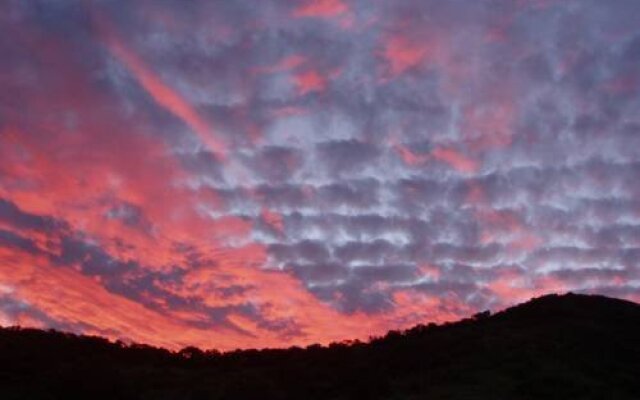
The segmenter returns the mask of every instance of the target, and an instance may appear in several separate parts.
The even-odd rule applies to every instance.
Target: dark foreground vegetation
[[[6,399],[380,399],[640,399],[640,305],[606,297],[567,294],[562,296],[548,295],[493,315],[485,313],[452,324],[419,326],[403,332],[392,332],[369,343],[351,342],[322,347],[235,351],[226,354],[189,348],[177,353],[142,345],[127,346],[100,338],[31,329],[9,328],[0,329],[0,398]]]

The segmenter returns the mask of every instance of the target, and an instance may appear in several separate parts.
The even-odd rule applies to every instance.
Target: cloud
[[[640,33],[635,17],[640,10],[636,1],[435,1],[369,2],[358,1],[250,2],[165,1],[136,3],[108,0],[96,4],[49,2],[38,5],[10,1],[0,17],[0,88],[0,264],[0,309],[1,322],[54,327],[176,347],[187,344],[221,348],[277,346],[359,338],[431,320],[441,321],[511,304],[548,291],[567,290],[604,293],[637,300],[640,221],[638,78]]]
[[[363,167],[375,161],[376,157],[379,155],[379,151],[374,145],[353,140],[347,140],[343,141],[332,141],[316,145],[316,151],[321,163],[328,171],[331,175],[352,172],[356,169]]]
[[[106,42],[109,48],[117,59],[122,62],[140,84],[154,100],[159,105],[183,121],[194,132],[210,151],[223,157],[226,153],[225,146],[217,137],[212,134],[212,130],[209,125],[187,101],[178,93],[165,83],[132,51],[126,47],[116,33],[112,31],[106,31]]]
[[[341,0],[310,0],[305,4],[300,6],[293,11],[293,16],[298,17],[333,17],[344,13],[349,10],[347,4]]]
[[[432,154],[435,159],[444,162],[448,164],[453,168],[460,172],[465,173],[469,173],[476,172],[478,169],[477,163],[473,160],[466,157],[462,154],[454,150],[450,149],[444,149],[438,148],[434,150]]]

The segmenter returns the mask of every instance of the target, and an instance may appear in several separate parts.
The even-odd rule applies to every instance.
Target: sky
[[[188,345],[221,349],[301,346],[370,337],[421,323],[452,321],[486,309],[498,310],[549,292],[598,293],[640,302],[640,113],[640,2],[636,0],[239,0],[235,1],[103,0],[5,0],[0,15],[0,324],[50,328],[178,349]]]

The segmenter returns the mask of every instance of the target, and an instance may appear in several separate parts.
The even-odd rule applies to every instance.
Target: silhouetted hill
[[[6,328],[0,330],[0,396],[4,399],[230,399],[599,399],[640,399],[640,304],[598,296],[568,294],[545,296],[493,315],[482,313],[472,318],[444,325],[420,325],[403,332],[393,331],[368,343],[357,342],[275,350],[249,350],[224,353],[187,348],[177,353],[142,345],[127,346],[99,338],[30,329]]]

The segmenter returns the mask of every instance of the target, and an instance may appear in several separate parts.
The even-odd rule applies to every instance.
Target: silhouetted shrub
[[[140,344],[113,343],[101,338],[14,327],[0,329],[0,387],[2,399],[66,399],[71,398],[116,399],[414,399],[422,398],[437,399],[640,399],[640,381],[636,378],[640,365],[640,305],[599,296],[567,295],[541,297],[525,304],[494,314],[483,312],[456,323],[419,325],[406,331],[392,331],[367,343],[352,341],[333,343],[326,347],[315,344],[302,348],[233,351],[225,353],[188,347],[176,352]]]

